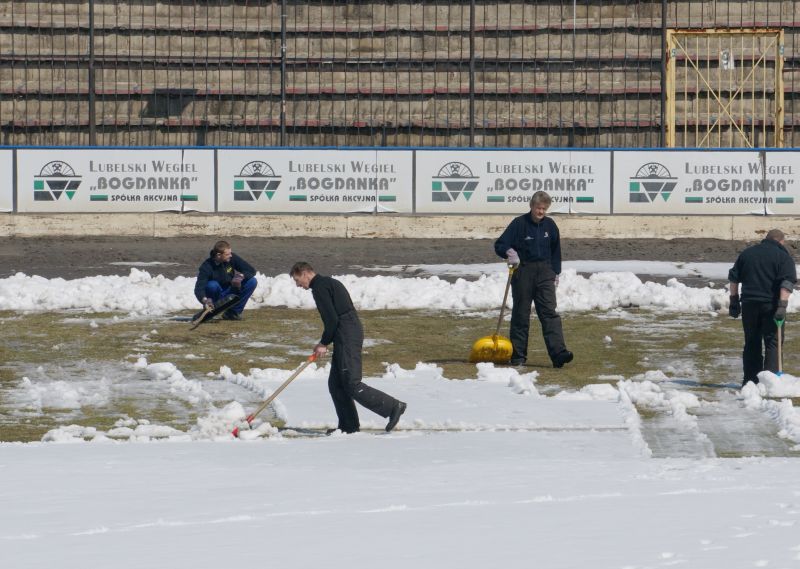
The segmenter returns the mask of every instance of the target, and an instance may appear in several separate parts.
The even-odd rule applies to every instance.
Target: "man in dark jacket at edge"
[[[516,267],[511,282],[513,305],[509,334],[513,349],[511,360],[511,365],[523,365],[527,359],[531,306],[533,302],[540,322],[547,351],[554,367],[559,368],[573,360],[573,353],[566,349],[560,315],[556,311],[556,289],[561,267],[561,254],[559,230],[555,222],[545,215],[552,201],[550,196],[544,191],[536,191],[530,201],[530,212],[514,219],[495,243],[496,254],[508,261],[509,265]]]
[[[239,296],[239,302],[224,312],[223,319],[230,320],[242,320],[241,314],[247,302],[256,288],[255,269],[243,259],[232,252],[230,244],[222,240],[216,243],[210,253],[209,258],[204,261],[199,268],[194,293],[197,299],[205,306],[211,306],[220,299],[230,294],[235,294]]]
[[[320,342],[314,347],[314,353],[319,357],[324,356],[328,345],[333,341],[334,349],[328,385],[338,419],[338,429],[345,433],[359,432],[360,427],[358,414],[355,404],[357,402],[371,411],[389,420],[385,428],[386,432],[394,429],[406,408],[406,404],[362,382],[362,365],[361,354],[363,342],[363,329],[348,292],[341,282],[328,276],[318,275],[309,263],[299,262],[292,267],[290,274],[297,286],[306,290],[310,289],[324,325],[324,329]]]
[[[743,386],[749,381],[758,384],[758,373],[764,370],[775,372],[779,370],[777,343],[777,326],[780,321],[782,332],[789,298],[797,281],[795,264],[785,245],[785,235],[781,230],[771,229],[760,243],[743,250],[729,272],[730,293],[729,316],[736,318],[741,315],[745,341],[742,355],[743,367]],[[762,356],[762,342],[765,350]],[[740,297],[739,284],[742,288]]]

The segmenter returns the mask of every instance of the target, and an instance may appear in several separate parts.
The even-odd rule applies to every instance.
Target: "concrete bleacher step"
[[[549,142],[648,141],[661,129],[661,4],[657,2],[505,2],[476,4],[474,45],[469,45],[470,3],[454,1],[450,4],[368,0],[352,3],[325,1],[288,4],[287,26],[286,124],[303,141],[366,141],[379,144],[413,140],[412,131],[443,130],[434,139],[447,143],[462,142],[471,90],[470,52],[475,49],[474,103],[480,129],[557,130]],[[105,139],[162,144],[168,132],[208,140],[258,140],[258,129],[272,130],[279,124],[281,4],[274,2],[139,2],[99,0],[95,4],[96,115]],[[18,0],[0,3],[0,122],[6,142],[24,129],[73,128],[75,138],[88,123],[88,2]],[[795,94],[800,93],[795,16],[783,1],[721,2],[670,1],[667,20],[674,27],[755,26],[786,27],[785,57],[790,63],[785,72],[787,124],[794,125]],[[693,120],[713,120],[716,111],[698,107],[709,96],[693,74],[679,73],[677,111]],[[774,89],[769,76],[764,87],[745,86],[744,94],[766,89],[770,96]],[[481,142],[503,142],[502,133],[480,133]],[[734,81],[721,89],[723,101],[737,88]],[[746,55],[738,54],[737,74],[746,71]],[[114,128],[129,131],[128,138],[114,138]],[[599,128],[611,131],[601,135],[581,132]],[[242,131],[226,139],[224,129]],[[716,48],[704,55],[714,62]],[[314,132],[331,130],[316,140]],[[385,131],[367,135],[360,130]],[[384,132],[396,128],[407,132]]]
[[[508,1],[476,5],[475,19],[477,26],[506,28],[526,24],[597,28],[610,25],[632,27],[661,26],[661,4],[657,2],[580,2],[572,3],[555,0],[522,4]],[[446,10],[437,3],[425,4],[408,0],[389,3],[374,0],[370,2],[346,3],[337,2],[289,3],[288,8],[289,21],[308,26],[367,25],[379,29],[395,28],[416,29],[427,26],[451,29],[469,26],[469,2],[450,3]],[[207,22],[211,25],[217,22],[248,22],[280,28],[279,4],[273,3],[171,3],[165,2],[151,3],[99,0],[95,4],[95,18],[101,21],[128,22],[154,27],[179,19],[185,22]],[[667,20],[675,27],[702,25],[708,27],[738,23],[743,27],[752,24],[768,25],[781,17],[788,8],[773,0],[722,3],[692,0],[670,0],[668,7]],[[0,20],[38,19],[56,26],[65,20],[84,22],[88,19],[88,2],[48,2],[17,0],[0,4]]]

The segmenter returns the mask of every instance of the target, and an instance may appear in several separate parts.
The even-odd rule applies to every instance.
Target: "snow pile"
[[[661,383],[669,378],[660,370],[651,370],[645,373],[633,376],[629,379],[620,381],[617,385],[621,393],[622,401],[647,410],[663,413],[672,419],[677,427],[688,434],[692,439],[698,443],[698,451],[710,457],[715,455],[713,444],[707,435],[699,428],[697,417],[688,410],[698,408],[707,402],[702,402],[697,396],[690,392],[662,387]]]
[[[563,391],[556,394],[553,398],[568,400],[590,400],[611,401],[615,402],[620,400],[620,392],[613,386],[609,384],[590,384],[582,388],[578,391]]]
[[[642,456],[648,457],[652,456],[652,451],[644,438],[642,431],[642,420],[632,399],[624,388],[620,388],[618,392],[619,394],[619,407],[625,424],[630,434],[632,445],[639,450]]]
[[[516,369],[507,367],[496,368],[492,363],[478,363],[476,366],[478,370],[477,380],[482,381],[491,381],[503,383],[509,387],[514,394],[539,396],[534,384],[539,372],[533,371],[524,374],[520,374]]]
[[[385,380],[405,380],[418,379],[430,381],[443,380],[443,369],[435,365],[422,362],[418,362],[413,370],[407,370],[403,368],[398,364],[386,364],[386,370],[382,377]]]
[[[759,392],[762,397],[770,397],[774,398],[785,397],[800,397],[800,378],[794,376],[786,373],[780,376],[768,371],[764,371],[758,374],[759,380],[757,387]]]
[[[42,442],[67,443],[78,443],[91,440],[95,440],[106,439],[105,435],[100,431],[93,427],[85,427],[77,425],[70,425],[61,427],[48,431],[42,438]]]
[[[169,438],[175,440],[190,440],[183,432],[166,425],[151,424],[150,420],[142,419],[137,420],[128,417],[124,417],[115,422],[115,426],[103,435],[112,439],[125,439],[135,441],[149,441],[153,439],[162,439]]]
[[[697,396],[691,393],[674,389],[664,389],[659,385],[648,379],[640,380],[635,377],[618,383],[619,389],[625,391],[633,403],[647,409],[667,412],[680,421],[690,425],[696,426],[696,418],[687,412],[688,409],[699,407],[701,403]]]
[[[133,314],[162,314],[173,311],[196,308],[198,304],[193,294],[195,279],[184,277],[168,279],[160,275],[154,276],[134,268],[127,276],[94,276],[71,280],[59,278],[49,279],[37,276],[30,276],[20,273],[0,280],[0,310],[31,311],[62,310],[79,309],[92,312],[120,311]]]
[[[234,427],[239,427],[238,437],[243,440],[252,440],[262,437],[279,436],[279,430],[267,421],[259,420],[254,421],[252,425],[248,426],[245,419],[247,415],[242,405],[237,402],[232,402],[220,409],[214,409],[208,414],[197,419],[197,424],[190,431],[191,438],[199,440],[231,440]]]
[[[200,403],[210,403],[211,397],[204,389],[202,385],[199,381],[186,379],[181,371],[173,364],[168,362],[148,364],[146,358],[140,357],[134,365],[136,369],[143,370],[149,378],[155,381],[167,381],[170,393],[188,401],[191,405],[196,405]]]
[[[104,376],[98,381],[82,382],[58,380],[34,383],[29,377],[24,376],[18,387],[12,392],[11,397],[20,409],[31,410],[40,413],[45,409],[79,409],[85,406],[96,406],[105,404],[109,401],[111,388],[110,383]]]
[[[441,368],[431,364],[417,363],[414,369],[405,369],[396,364],[386,364],[385,372],[379,377],[366,377],[366,383],[408,403],[408,410],[401,420],[397,432],[466,431],[593,431],[598,429],[614,433],[626,433],[615,399],[599,391],[602,387],[585,389],[585,393],[595,395],[574,400],[542,397],[535,389],[536,372],[522,373],[515,369],[478,363],[475,377],[466,379],[450,379],[443,377]],[[240,427],[242,441],[260,438],[279,439],[289,435],[288,431],[279,431],[270,423],[283,423],[287,428],[325,430],[338,424],[327,386],[330,364],[319,366],[311,363],[247,429],[244,417],[254,410],[287,379],[293,370],[252,368],[244,375],[222,366],[218,376],[225,381],[187,380],[177,367],[168,362],[150,364],[142,357],[134,367],[152,381],[165,383],[171,394],[176,394],[200,407],[196,423],[184,432],[171,426],[159,425],[144,418],[123,418],[108,432],[76,426],[51,430],[42,440],[57,442],[70,442],[74,440],[128,440],[136,442],[164,439],[174,441],[197,440],[233,440],[231,433],[234,427]],[[386,419],[359,407],[361,427],[363,431],[383,431]]]
[[[49,279],[20,273],[0,280],[0,310],[25,311],[46,311],[80,309],[88,312],[121,311],[133,316],[156,315],[199,308],[193,293],[195,278],[180,277],[170,279],[133,268],[128,276],[96,276],[73,280]],[[558,306],[564,311],[607,310],[622,307],[638,307],[669,311],[698,312],[716,311],[727,307],[728,295],[725,289],[688,287],[673,278],[665,285],[652,282],[642,282],[635,274],[628,272],[599,272],[586,277],[577,274],[573,268],[562,272],[558,289]],[[407,278],[382,276],[362,277],[347,275],[337,277],[346,285],[357,308],[364,310],[397,309],[420,309],[478,311],[496,308],[501,303],[507,274],[502,272],[481,276],[475,280],[459,279],[452,283],[435,276],[427,278]],[[288,275],[268,277],[258,273],[259,284],[247,308],[270,306],[310,309],[315,306],[310,291],[299,290]],[[789,311],[800,309],[800,298],[791,297]]]
[[[794,408],[790,399],[784,399],[777,401],[764,398],[770,396],[770,389],[786,378],[790,384],[796,383],[798,378],[787,375],[779,377],[768,371],[759,373],[759,385],[749,382],[743,386],[741,392],[745,407],[762,411],[778,425],[779,430],[778,436],[799,444],[795,447],[800,451],[800,413]]]
[[[265,400],[274,392],[274,388],[267,384],[282,384],[295,371],[271,368],[267,369],[252,368],[249,375],[233,372],[228,366],[222,366],[219,373],[222,379],[244,388],[256,395],[258,399]],[[275,399],[263,413],[264,415],[255,424],[262,422],[287,422],[289,417],[287,409],[279,399]],[[330,362],[323,366],[319,366],[315,363],[311,363],[292,381],[300,381],[311,378],[321,379],[327,377],[330,371]],[[240,417],[246,417],[247,413],[243,411]]]

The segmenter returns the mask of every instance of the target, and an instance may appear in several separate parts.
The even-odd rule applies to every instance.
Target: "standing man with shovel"
[[[547,351],[553,366],[559,368],[573,360],[573,353],[566,348],[560,315],[556,311],[556,287],[561,268],[560,234],[556,223],[545,215],[552,201],[550,196],[544,191],[536,191],[530,201],[530,212],[515,218],[495,243],[495,252],[512,266],[518,266],[511,278],[513,305],[509,336],[513,347],[511,365],[523,365],[527,359],[531,306],[533,302],[540,323]]]
[[[768,370],[776,373],[781,371],[780,350],[788,300],[797,281],[795,263],[785,247],[785,235],[781,230],[771,229],[760,243],[743,250],[729,272],[730,292],[729,315],[735,319],[741,315],[745,339],[742,356],[743,366],[743,386],[749,381],[758,384],[758,372]],[[765,349],[762,355],[762,342]]]
[[[314,356],[321,357],[326,354],[328,345],[334,343],[334,349],[328,385],[338,419],[338,429],[345,433],[359,432],[360,427],[358,414],[355,404],[357,402],[371,411],[388,419],[385,429],[388,433],[395,428],[406,408],[406,404],[362,382],[362,368],[361,353],[363,342],[363,329],[348,292],[341,282],[330,277],[316,274],[312,266],[304,262],[298,262],[292,267],[290,274],[297,286],[306,290],[310,289],[324,325],[324,329],[320,342],[314,347]]]

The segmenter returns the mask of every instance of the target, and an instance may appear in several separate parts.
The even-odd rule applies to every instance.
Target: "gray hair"
[[[552,199],[549,194],[541,190],[534,193],[530,200],[530,206],[532,207],[537,204],[543,204],[549,207],[552,203]]]

